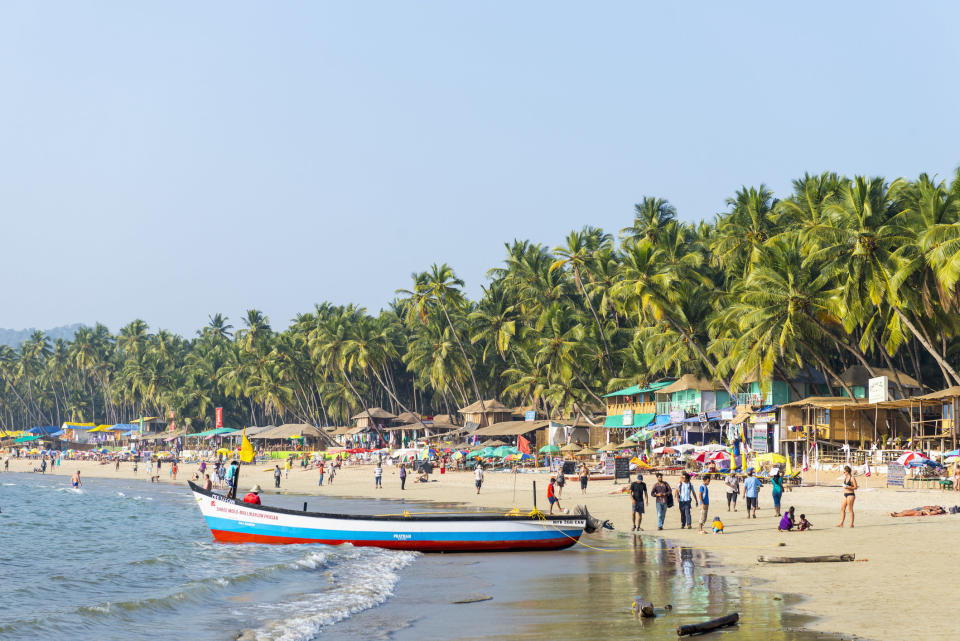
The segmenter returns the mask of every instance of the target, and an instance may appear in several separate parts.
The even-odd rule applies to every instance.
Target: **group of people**
[[[692,511],[693,506],[699,507],[698,532],[704,533],[710,505],[710,475],[706,474],[700,477],[700,485],[695,491],[690,473],[684,472],[676,488],[671,488],[661,473],[656,473],[656,481],[649,493],[641,473],[628,487],[632,508],[631,515],[632,531],[642,531],[642,519],[652,496],[655,502],[657,517],[657,530],[663,529],[667,511],[676,504],[679,509],[681,529],[692,529],[693,516]],[[778,531],[807,531],[813,526],[804,513],[795,517],[795,509],[792,505],[785,513],[781,514],[781,503],[784,490],[784,478],[778,469],[774,469],[770,479],[775,512],[775,516],[780,518]],[[844,526],[848,512],[850,520],[849,527],[854,527],[854,503],[858,486],[850,467],[846,465],[844,472],[840,527]],[[748,470],[743,480],[743,490],[746,500],[747,518],[757,518],[759,494],[763,481],[755,475],[753,470]],[[728,511],[737,511],[737,499],[741,490],[739,476],[731,473],[724,478]],[[712,523],[713,533],[723,533],[724,525],[719,516],[715,516]]]

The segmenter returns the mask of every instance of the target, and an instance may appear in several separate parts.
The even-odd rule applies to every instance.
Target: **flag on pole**
[[[254,450],[251,443],[245,435],[245,426],[242,435],[242,442],[240,452],[240,461],[247,463],[254,461]]]
[[[530,454],[530,441],[522,436],[518,436],[518,451],[524,454]]]

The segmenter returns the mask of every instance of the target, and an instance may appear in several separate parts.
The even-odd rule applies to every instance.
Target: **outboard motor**
[[[586,518],[586,523],[584,528],[584,532],[592,534],[602,527],[606,529],[613,530],[614,528],[612,523],[608,520],[601,521],[592,516],[585,505],[580,504],[575,507],[574,513],[578,515]]]

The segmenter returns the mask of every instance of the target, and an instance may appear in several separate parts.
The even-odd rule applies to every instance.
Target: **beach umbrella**
[[[505,446],[509,444],[497,439],[492,440],[484,442],[482,446],[492,448]]]
[[[726,451],[727,447],[719,443],[711,443],[706,445],[701,449],[711,452]]]
[[[651,430],[643,429],[630,436],[627,440],[641,442],[648,441],[655,435]]]
[[[895,462],[901,465],[908,465],[914,461],[923,460],[929,460],[926,456],[919,452],[913,451],[905,451]]]
[[[616,451],[621,448],[621,446],[613,443],[608,443],[603,446],[599,448],[599,451],[606,452],[612,452]]]
[[[426,458],[437,457],[438,454],[436,449],[432,448],[424,448],[421,454],[421,458]]]
[[[696,450],[696,446],[692,444],[687,443],[678,445],[676,449],[681,453],[685,454]]]
[[[914,459],[908,462],[905,466],[913,468],[925,466],[935,467],[939,467],[939,464],[927,458],[921,459]]]
[[[559,452],[578,452],[581,448],[574,443],[570,443],[560,448]]]
[[[769,463],[773,465],[787,465],[787,459],[785,456],[775,453],[765,453],[757,456],[757,461],[762,464],[765,463]]]
[[[539,449],[539,453],[547,453],[551,454],[560,452],[560,447],[556,445],[548,445],[550,444],[544,446]]]
[[[960,456],[960,449],[954,449],[943,454],[944,459],[945,458],[956,457]]]
[[[710,454],[709,452],[705,451],[701,451],[692,458],[693,461],[700,463],[706,463]]]
[[[675,454],[678,452],[675,448],[667,446],[660,446],[653,449],[653,453],[658,454]]]
[[[575,453],[576,456],[590,456],[598,454],[599,452],[588,447],[587,447]]]
[[[493,450],[490,456],[501,458],[505,457],[509,455],[518,453],[518,451],[515,447],[509,446],[500,446]]]

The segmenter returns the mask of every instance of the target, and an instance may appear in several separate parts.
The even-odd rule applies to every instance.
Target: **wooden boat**
[[[432,515],[428,514],[366,515],[325,514],[245,503],[205,490],[191,482],[190,486],[215,540],[232,543],[300,544],[315,543],[336,545],[346,543],[355,545],[427,552],[457,552],[557,550],[569,547],[578,541],[586,525],[586,517],[577,515],[565,516],[492,514]]]

